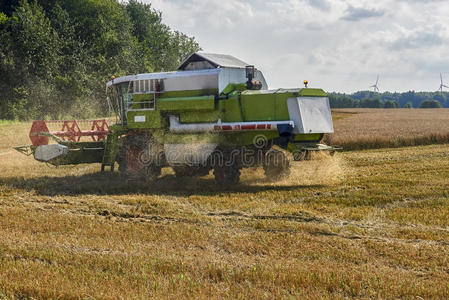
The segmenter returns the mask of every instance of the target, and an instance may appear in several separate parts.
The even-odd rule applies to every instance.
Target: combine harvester
[[[213,170],[217,184],[235,184],[239,182],[240,170],[247,167],[263,166],[268,179],[277,180],[289,173],[290,159],[282,149],[291,152],[294,160],[309,160],[311,151],[328,151],[332,153],[338,149],[320,143],[325,134],[334,132],[327,94],[321,89],[307,88],[307,81],[304,88],[269,90],[262,72],[242,61],[228,55],[195,53],[182,63],[178,71],[135,75],[113,78],[107,84],[108,104],[116,113],[116,124],[110,126],[106,120],[80,121],[34,121],[30,132],[31,146],[16,147],[18,151],[33,156],[36,160],[56,165],[100,163],[102,172],[108,166],[112,172],[117,161],[119,172],[128,177],[149,180],[157,178],[161,172],[161,168],[169,166],[173,168],[177,176],[204,176]],[[63,126],[60,131],[49,131],[52,122]],[[82,130],[80,124],[89,124],[88,130]],[[92,141],[85,141],[86,137]]]

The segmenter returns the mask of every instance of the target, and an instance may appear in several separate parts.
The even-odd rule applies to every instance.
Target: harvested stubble
[[[449,109],[335,109],[333,112],[335,133],[326,138],[326,142],[334,145],[338,145],[348,150],[372,149],[411,146],[449,143]]]
[[[100,174],[98,165],[52,169],[10,150],[13,144],[26,142],[27,125],[0,126],[0,278],[0,298],[59,298],[146,299],[150,298],[179,299],[239,298],[244,299],[309,298],[446,298],[449,294],[449,154],[447,145],[337,153],[335,158],[322,157],[323,166],[333,166],[335,171],[320,170],[318,161],[297,163],[294,180],[278,183],[263,183],[261,176],[251,183],[251,170],[245,172],[243,184],[230,189],[216,186],[212,177],[178,179],[168,173],[153,184],[126,183],[116,174]]]

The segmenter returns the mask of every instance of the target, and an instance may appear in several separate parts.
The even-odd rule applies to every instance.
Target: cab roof
[[[202,69],[225,68],[244,68],[250,64],[245,62],[230,55],[198,52],[196,52],[189,56],[178,68],[178,70],[193,70]]]

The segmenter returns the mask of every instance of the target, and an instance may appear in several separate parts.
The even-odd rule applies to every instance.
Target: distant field
[[[449,147],[441,145],[337,153],[334,157],[318,156],[315,161],[295,163],[292,176],[282,182],[274,183],[264,181],[259,170],[245,172],[242,184],[231,189],[216,186],[212,177],[177,179],[166,169],[164,177],[152,184],[127,184],[116,174],[99,174],[99,165],[56,168],[48,167],[11,150],[12,145],[28,144],[28,124],[7,124],[0,127],[0,298],[118,299],[123,298],[215,299],[230,298],[250,299],[299,298],[406,298],[411,299],[448,298],[449,292]],[[355,115],[366,123],[371,114]],[[340,121],[350,121],[352,117]]]
[[[327,142],[334,145],[340,145],[348,150],[368,149],[420,145],[424,145],[442,143],[449,143],[449,109],[335,109],[333,112],[335,133],[328,137]]]

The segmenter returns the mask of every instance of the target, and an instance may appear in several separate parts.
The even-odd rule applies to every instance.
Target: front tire
[[[155,155],[157,149],[156,144],[151,135],[141,134],[134,134],[122,138],[118,160],[119,166],[118,171],[128,179],[150,181],[155,180],[161,173],[161,168],[154,159],[158,155]]]
[[[289,159],[285,153],[279,150],[271,149],[266,153],[265,157],[265,161],[263,166],[266,178],[273,181],[277,181],[289,176],[290,174],[290,163]]]
[[[222,157],[215,162],[214,168],[214,172],[215,180],[218,185],[225,186],[235,185],[239,183],[240,179],[240,155],[232,155],[236,153],[234,153],[224,150],[218,151],[216,157]]]
[[[233,165],[227,167],[224,163],[223,165],[218,165],[214,168],[214,172],[215,180],[218,185],[228,186],[231,185],[235,185],[239,183],[240,179],[240,169]]]

